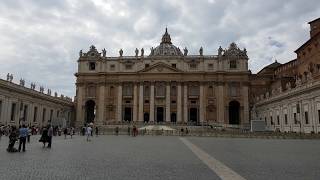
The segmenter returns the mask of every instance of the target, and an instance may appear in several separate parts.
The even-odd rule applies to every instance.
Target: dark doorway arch
[[[235,101],[231,101],[229,104],[229,124],[240,124],[240,104],[239,102],[234,100]]]
[[[176,117],[177,119],[176,114],[174,111],[172,114],[171,112],[171,122],[175,123],[176,121]]]
[[[196,124],[198,121],[198,109],[196,108],[190,108],[189,111],[189,121],[194,124]]]
[[[124,121],[131,122],[132,120],[132,108],[130,107],[125,107],[124,110]]]
[[[144,114],[144,121],[145,123],[149,122],[149,114],[150,113],[146,112]]]
[[[85,119],[85,123],[94,123],[96,106],[95,102],[92,100],[88,100],[85,104],[85,112],[86,114]]]
[[[157,121],[158,122],[163,122],[164,120],[164,108],[162,107],[157,107],[156,110],[157,115],[156,113]]]

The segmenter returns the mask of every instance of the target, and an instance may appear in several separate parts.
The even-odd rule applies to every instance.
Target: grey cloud
[[[5,78],[6,72],[11,72],[17,77],[25,77],[28,82],[32,81],[70,96],[74,96],[75,90],[73,73],[76,72],[79,49],[88,50],[90,45],[94,44],[100,50],[106,47],[108,56],[117,56],[119,48],[123,48],[126,55],[133,55],[135,47],[147,49],[146,55],[151,46],[158,46],[166,24],[174,44],[182,48],[187,46],[191,54],[197,54],[200,46],[204,47],[205,54],[216,54],[219,46],[227,48],[231,42],[235,42],[242,48],[246,47],[248,51],[250,68],[255,72],[276,59],[281,63],[295,58],[294,50],[307,40],[309,31],[307,22],[319,16],[320,10],[316,0],[304,1],[297,0],[287,1],[269,0],[271,1],[247,0],[243,1],[237,0],[230,1],[218,0],[211,1],[201,0],[166,0],[160,1],[146,0],[138,1],[126,0],[122,1],[112,0],[86,0],[82,1],[72,0],[5,0],[0,2],[0,53],[0,77]]]

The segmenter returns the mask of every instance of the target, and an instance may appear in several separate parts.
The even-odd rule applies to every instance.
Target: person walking
[[[29,127],[27,128],[28,130],[27,142],[30,143],[30,138],[32,133],[32,129]]]
[[[96,137],[98,137],[99,131],[98,127],[96,125],[95,129]]]
[[[67,128],[64,128],[64,134],[65,140],[67,138],[67,134],[68,132]]]
[[[74,133],[74,128],[72,126],[70,129],[70,132],[71,140]]]
[[[28,127],[27,129],[25,125],[21,125],[23,126],[19,129],[19,146],[18,150],[20,153],[21,149],[21,144],[22,146],[22,151],[25,152],[25,149],[26,139],[28,135]]]
[[[48,130],[47,127],[43,127],[41,131],[42,131],[40,140],[38,141],[41,142],[43,143],[43,148],[44,148],[46,144],[49,140],[48,134]]]
[[[119,127],[118,126],[115,128],[115,132],[118,137],[119,131]]]
[[[52,142],[53,131],[53,127],[51,125],[47,126],[49,127],[48,130],[48,148],[51,148]]]
[[[90,138],[90,137],[92,133],[92,129],[89,125],[88,127],[87,125],[86,130],[87,141],[91,141]]]

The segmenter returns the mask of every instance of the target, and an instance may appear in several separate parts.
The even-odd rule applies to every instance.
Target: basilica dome
[[[151,50],[150,56],[178,56],[182,55],[182,53],[179,48],[175,46],[172,44],[170,36],[168,32],[167,31],[167,27],[165,33],[162,38],[162,43],[161,41],[160,45],[153,49],[152,47]]]

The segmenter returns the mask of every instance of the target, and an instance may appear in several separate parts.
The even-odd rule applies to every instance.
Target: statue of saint
[[[200,56],[203,56],[203,47],[200,47],[199,52]]]
[[[103,57],[106,57],[106,52],[105,47],[102,51]]]
[[[82,54],[82,50],[80,50],[79,55],[79,57],[82,57],[83,53]]]
[[[123,55],[123,50],[121,49],[120,48],[119,53],[120,57],[124,56]]]
[[[222,47],[220,46],[219,45],[218,54],[220,56],[221,56],[223,51]]]
[[[13,74],[10,75],[10,80],[8,81],[12,82],[13,78]]]
[[[188,52],[188,50],[185,46],[184,51],[184,56],[187,56]]]
[[[137,58],[139,51],[136,47],[135,51],[135,55]]]
[[[154,48],[152,46],[150,50],[151,50],[151,55],[154,55]]]
[[[141,51],[141,55],[143,58],[144,54],[144,48],[142,48]]]
[[[20,81],[20,85],[23,86],[25,85],[25,82],[21,77]]]
[[[10,79],[10,74],[8,72],[7,77],[7,81],[11,80]]]

